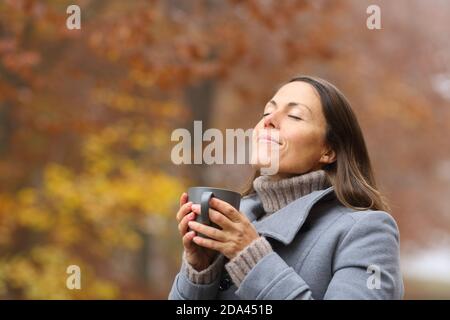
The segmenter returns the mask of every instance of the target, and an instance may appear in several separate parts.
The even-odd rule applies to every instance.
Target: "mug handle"
[[[210,225],[209,212],[209,203],[210,199],[214,196],[213,192],[203,192],[201,196],[201,208],[200,223],[207,224],[205,225]]]

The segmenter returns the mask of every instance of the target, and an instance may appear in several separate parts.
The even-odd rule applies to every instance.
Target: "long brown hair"
[[[365,210],[369,209],[386,211],[390,210],[389,205],[377,188],[369,156],[361,129],[349,102],[342,92],[329,82],[320,78],[308,76],[299,76],[292,79],[287,83],[298,81],[306,82],[314,87],[320,98],[323,113],[326,120],[326,143],[336,152],[336,161],[330,164],[325,165],[321,168],[326,172],[338,199],[345,206],[357,210]],[[253,188],[253,180],[260,175],[258,169],[249,180],[242,194],[243,196],[256,192]]]

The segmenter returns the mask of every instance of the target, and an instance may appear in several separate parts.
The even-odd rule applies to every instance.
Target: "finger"
[[[181,196],[179,202],[179,207],[180,207],[186,203],[187,203],[188,197],[187,193],[184,192]]]
[[[196,236],[193,238],[193,242],[200,246],[214,250],[219,251],[222,249],[223,245],[222,243],[211,239],[207,239],[199,236]]]
[[[209,237],[222,242],[226,240],[227,239],[225,234],[222,230],[199,223],[195,221],[191,221],[187,224],[191,229],[197,232],[199,232]]]
[[[184,248],[188,250],[192,250],[194,248],[194,244],[196,244],[192,242],[192,240],[196,235],[194,231],[189,231],[191,232],[187,232],[183,237],[182,240]]]
[[[210,220],[222,227],[224,229],[228,228],[228,229],[232,227],[232,221],[227,218],[229,217],[227,217],[220,212],[216,210],[210,208],[209,211],[209,216]],[[192,212],[193,212],[199,215],[201,214],[201,210],[200,205],[196,204],[193,204],[191,208]]]
[[[178,229],[179,231],[181,236],[184,236],[188,229],[188,223],[194,219],[195,219],[195,213],[192,213],[192,212],[184,216],[180,223],[179,222]]]
[[[227,217],[217,210],[211,209],[209,211],[209,217],[211,221],[218,225],[223,229],[228,230],[233,228],[233,222]]]
[[[183,217],[187,214],[191,212],[191,210],[192,202],[188,202],[186,203],[180,207],[177,213],[176,218],[179,223]]]
[[[191,207],[192,212],[193,212],[199,215],[201,214],[201,208],[200,204],[193,204]]]
[[[223,214],[227,217],[233,222],[239,222],[241,218],[241,213],[228,203],[219,199],[214,197],[210,201],[210,206]]]
[[[187,214],[191,212],[191,210],[192,202],[188,202],[181,206],[177,213],[176,218],[178,223],[181,222],[182,218]]]

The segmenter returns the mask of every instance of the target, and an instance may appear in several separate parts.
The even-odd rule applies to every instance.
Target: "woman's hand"
[[[193,241],[200,246],[209,249],[216,250],[220,252],[229,259],[233,258],[254,240],[258,238],[259,234],[253,225],[244,214],[241,213],[228,203],[213,197],[210,201],[210,209],[209,214],[210,220],[220,226],[222,230],[193,221],[189,221],[188,225],[191,229],[206,235],[212,239],[208,239],[197,236],[193,237]],[[197,206],[192,207],[193,213],[200,214],[200,208]]]
[[[182,240],[185,252],[185,256],[187,261],[192,267],[198,271],[204,270],[210,265],[218,252],[199,246],[195,243],[191,240],[196,236],[194,231],[187,232],[188,228],[188,222],[194,220],[196,213],[192,212],[192,202],[187,202],[189,196],[185,193],[183,193],[180,198],[180,208],[177,213],[176,218],[178,222],[178,227]]]

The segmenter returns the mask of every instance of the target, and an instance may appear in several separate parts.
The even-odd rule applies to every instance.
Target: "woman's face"
[[[305,82],[297,81],[286,84],[280,88],[264,108],[264,116],[254,129],[255,137],[258,148],[274,148],[279,150],[278,159],[278,177],[300,174],[319,169],[325,164],[333,162],[335,158],[334,152],[329,150],[325,143],[326,121],[322,112],[320,99],[313,86]],[[254,167],[260,168],[264,165],[256,160]]]

